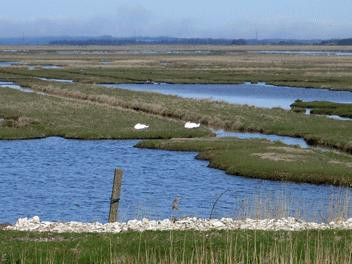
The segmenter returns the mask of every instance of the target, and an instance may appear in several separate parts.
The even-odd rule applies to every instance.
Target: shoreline
[[[251,230],[274,231],[292,231],[315,230],[352,230],[352,218],[341,220],[337,220],[326,223],[307,222],[291,217],[275,219],[250,219],[238,220],[230,218],[212,219],[204,219],[192,217],[185,218],[173,221],[169,219],[159,220],[151,220],[147,219],[137,220],[130,220],[126,222],[106,223],[105,224],[97,222],[93,223],[86,223],[73,221],[69,222],[59,222],[41,221],[37,215],[32,218],[19,218],[15,225],[4,226],[3,230],[8,231],[46,232],[59,233],[113,233],[132,232],[159,231],[197,231],[226,230]]]

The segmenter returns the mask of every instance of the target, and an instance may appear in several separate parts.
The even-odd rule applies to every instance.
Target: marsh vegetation
[[[302,149],[298,147],[290,147],[278,142],[271,142],[264,140],[241,140],[233,138],[226,138],[224,139],[183,139],[144,141],[137,144],[137,147],[182,151],[195,151],[199,152],[198,158],[208,160],[210,165],[208,166],[224,170],[230,174],[256,178],[273,180],[303,182],[319,184],[327,184],[352,186],[352,158],[350,155],[313,149]]]
[[[351,263],[352,258],[351,253],[352,233],[348,231],[305,231],[299,232],[273,231],[221,231],[199,232],[186,231],[170,232],[146,232],[140,233],[132,232],[120,234],[65,234],[10,232],[0,232],[0,263],[102,263],[210,263],[265,263],[344,264]]]
[[[138,147],[199,152],[198,158],[208,160],[211,166],[232,174],[271,180],[346,186],[351,186],[352,122],[332,120],[322,116],[302,115],[303,109],[312,108],[312,114],[351,116],[349,104],[338,104],[330,102],[295,102],[293,112],[278,108],[268,109],[227,103],[219,101],[186,99],[174,96],[106,88],[95,85],[101,83],[134,83],[157,82],[184,83],[254,83],[263,82],[276,85],[352,91],[352,56],[297,56],[286,54],[260,54],[265,50],[322,52],[321,47],[200,46],[194,47],[181,46],[83,47],[77,52],[77,47],[18,47],[19,52],[0,52],[0,59],[5,67],[0,67],[0,79],[32,90],[36,93],[25,93],[4,87],[0,87],[0,139],[27,139],[54,136],[79,139],[154,139],[138,143]],[[235,231],[231,232],[217,231],[203,233],[191,232],[162,232],[128,233],[117,235],[27,233],[0,231],[0,263],[45,263],[49,262],[84,263],[132,263],[136,262],[155,263],[225,263],[351,263],[351,232],[335,230],[295,232]],[[208,128],[218,128],[231,131],[253,132],[303,138],[310,144],[339,150],[344,152],[308,149],[260,140],[216,139]],[[201,122],[202,129],[187,130],[183,127],[185,121]],[[149,125],[149,129],[142,131],[134,131],[133,126],[141,121]],[[347,218],[349,205],[333,208]],[[336,51],[336,47],[324,47],[324,51]],[[54,82],[61,79],[75,81],[66,83]],[[337,47],[344,51],[350,51],[351,47]]]

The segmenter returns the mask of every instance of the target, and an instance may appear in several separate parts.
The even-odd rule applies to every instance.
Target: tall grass
[[[348,219],[352,217],[352,208],[351,204],[352,194],[349,189],[341,189],[341,193],[335,193],[323,198],[325,200],[316,200],[315,202],[308,205],[304,204],[304,199],[300,199],[300,197],[293,197],[288,195],[289,189],[282,191],[276,191],[271,194],[256,193],[236,201],[236,206],[234,206],[234,219],[244,219],[248,218],[253,219],[276,219],[292,217],[297,219],[321,223],[329,223],[333,221],[337,222]],[[318,204],[321,203],[325,204],[325,207],[314,207],[314,203]],[[218,206],[222,206],[220,202]]]
[[[315,231],[289,232],[243,231],[226,231],[195,232],[157,232],[133,233],[113,235],[81,234],[64,234],[65,242],[54,241],[59,235],[47,234],[5,233],[0,236],[10,239],[5,247],[0,248],[0,264],[24,263],[102,263],[150,263],[171,264],[182,263],[186,264],[201,263],[211,264],[224,263],[268,263],[273,264],[277,263],[284,264],[346,264],[352,262],[352,254],[351,250],[352,242],[351,232],[343,231]],[[49,236],[53,238],[53,242],[33,242],[37,236]],[[0,245],[5,245],[3,240]]]

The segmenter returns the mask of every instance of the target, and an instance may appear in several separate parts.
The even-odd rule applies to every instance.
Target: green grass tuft
[[[327,184],[347,186],[352,186],[352,158],[350,155],[333,152],[329,152],[312,149],[303,149],[296,146],[288,146],[279,142],[272,142],[265,140],[242,140],[233,138],[217,139],[196,139],[189,139],[153,140],[139,142],[136,146],[142,148],[148,148],[181,151],[195,151],[199,152],[198,158],[210,161],[209,166],[223,170],[230,174],[234,175],[272,180],[301,182],[319,184]]]

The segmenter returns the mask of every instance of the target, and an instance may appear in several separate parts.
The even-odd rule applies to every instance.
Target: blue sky
[[[88,35],[111,35],[119,37],[128,36],[159,36],[200,37],[252,38],[257,30],[260,38],[319,38],[352,37],[352,21],[351,16],[352,0],[265,0],[220,0],[216,1],[204,0],[180,0],[176,1],[158,0],[99,0],[1,0],[0,11],[0,37],[31,36]]]

